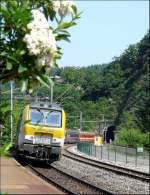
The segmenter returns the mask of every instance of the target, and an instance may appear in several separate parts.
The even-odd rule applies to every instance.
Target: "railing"
[[[95,157],[98,159],[106,160],[111,161],[117,163],[129,164],[133,166],[142,166],[146,168],[149,168],[149,152],[145,150],[141,151],[139,149],[141,148],[133,148],[126,146],[126,147],[109,144],[108,144],[101,146],[96,146],[91,142],[83,142],[77,144],[77,150],[85,154],[90,156]]]

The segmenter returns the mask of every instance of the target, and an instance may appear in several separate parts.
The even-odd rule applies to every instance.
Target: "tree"
[[[76,20],[80,18],[80,13],[78,13],[77,9],[73,1],[69,1],[59,0],[55,1],[49,0],[35,0],[37,1],[29,0],[2,0],[1,3],[0,26],[1,30],[0,47],[0,68],[1,72],[0,81],[5,82],[13,80],[17,83],[21,83],[23,92],[27,89],[31,92],[35,84],[36,86],[38,81],[50,87],[47,85],[50,83],[49,76],[52,66],[56,64],[56,60],[62,57],[61,49],[56,42],[64,40],[69,42],[70,35],[67,30],[69,27],[76,25]],[[69,21],[66,22],[64,21],[67,15],[69,16]],[[52,25],[56,22],[56,26]]]
[[[129,46],[119,57],[115,57],[111,63],[103,65],[95,65],[87,67],[81,68],[67,67],[61,70],[60,75],[63,75],[65,82],[72,84],[79,85],[82,90],[82,94],[80,94],[80,110],[85,110],[86,114],[91,112],[96,113],[98,109],[101,113],[105,114],[105,117],[114,120],[115,125],[120,127],[129,128],[137,128],[144,132],[147,132],[149,128],[149,62],[149,31],[140,42],[136,44]],[[94,110],[93,107],[94,103],[96,105]],[[72,100],[72,106],[74,103]],[[68,107],[71,108],[70,104]],[[84,104],[86,105],[84,108]]]

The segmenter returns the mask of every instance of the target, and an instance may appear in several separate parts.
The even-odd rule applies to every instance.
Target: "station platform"
[[[29,171],[29,170],[21,165],[14,159],[10,157],[10,158],[5,157],[1,157],[0,160],[0,176],[1,174],[0,183],[0,194],[65,194],[61,191],[60,191],[52,185],[48,184],[48,183]]]

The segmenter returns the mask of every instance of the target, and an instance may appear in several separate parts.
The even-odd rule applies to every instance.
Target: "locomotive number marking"
[[[33,144],[46,144],[50,145],[51,143],[51,138],[47,137],[43,137],[37,136],[39,137],[34,137],[33,140]]]

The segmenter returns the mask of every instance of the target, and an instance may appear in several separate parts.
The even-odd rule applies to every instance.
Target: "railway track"
[[[20,163],[27,166],[30,170],[40,177],[45,180],[49,183],[54,185],[64,192],[65,193],[70,195],[71,193],[72,195],[79,194],[106,194],[110,195],[113,194],[113,193],[89,183],[90,182],[84,181],[84,178],[82,179],[72,175],[52,165],[52,164],[45,167],[45,164],[43,165],[33,161],[26,161],[26,162],[19,159],[17,159],[19,162]]]
[[[47,181],[54,184],[55,185],[63,191],[68,194],[109,194],[114,194],[110,192],[99,187],[93,185],[79,178],[69,174],[57,168],[52,165],[48,169],[35,167],[31,165],[29,165],[30,169],[36,173],[38,175]]]
[[[147,178],[146,180],[136,175],[132,176],[127,173],[122,173],[122,167],[120,167],[114,171],[114,167],[109,168],[105,166],[105,163],[101,163],[95,160],[85,158],[77,155],[69,151],[68,152],[68,148],[64,149],[62,157],[60,161],[57,161],[47,166],[38,162],[29,160],[28,161],[24,160],[20,163],[26,166],[42,178],[48,182],[56,186],[66,194],[149,194],[149,184]]]
[[[123,175],[129,177],[131,177],[135,179],[144,181],[149,182],[150,182],[150,174],[148,173],[143,172],[131,169],[125,167],[121,167],[116,165],[110,164],[96,160],[90,158],[90,159],[79,155],[75,153],[73,153],[68,150],[70,146],[66,146],[63,151],[63,156],[79,162],[83,163],[96,167],[96,168],[105,169],[105,170],[114,172],[119,175]]]

